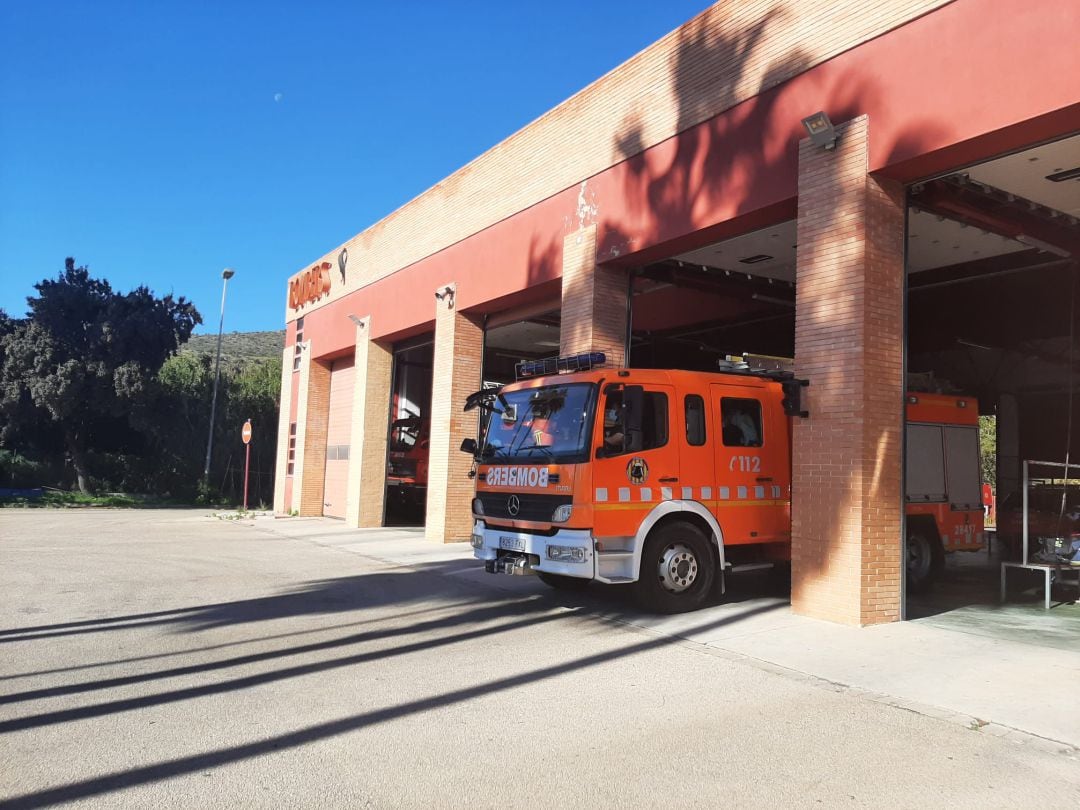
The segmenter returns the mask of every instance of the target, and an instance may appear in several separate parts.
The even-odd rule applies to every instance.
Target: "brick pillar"
[[[797,613],[849,624],[864,625],[899,620],[901,607],[902,523],[901,445],[903,402],[903,308],[904,194],[901,184],[868,176],[868,119],[865,115],[840,127],[840,140],[831,152],[801,141],[799,153],[796,346],[796,374],[811,381],[807,393],[808,419],[795,419],[793,437],[792,605]]]
[[[473,459],[459,449],[463,439],[477,436],[477,412],[464,413],[462,409],[467,396],[481,387],[481,368],[483,344],[483,327],[477,320],[456,310],[455,295],[436,301],[435,331],[431,409],[431,425],[425,535],[427,539],[443,542],[466,541],[472,532],[471,503],[475,483],[468,476]],[[450,288],[456,292],[456,284]]]
[[[355,351],[355,370],[346,511],[347,525],[358,527],[377,527],[382,525],[384,507],[387,442],[393,357],[391,348],[371,339],[371,316],[362,319],[356,328]]]
[[[273,509],[275,514],[287,514],[289,508],[286,502],[286,484],[290,418],[291,414],[292,379],[294,350],[293,346],[286,346],[283,351],[279,410],[274,485]]]
[[[327,362],[309,359],[310,347],[308,343],[308,348],[304,351],[305,359],[301,369],[299,407],[303,407],[303,411],[298,410],[297,427],[298,438],[297,465],[302,471],[299,479],[294,477],[293,499],[300,516],[319,516],[323,515],[327,432],[329,421],[329,402],[331,365]],[[302,435],[303,448],[299,447]]]
[[[565,237],[563,245],[561,328],[560,354],[564,355],[587,351],[602,351],[607,355],[608,363],[613,366],[624,366],[626,359],[627,308],[628,281],[626,273],[620,270],[598,266],[596,262],[596,226],[592,225]]]
[[[294,470],[291,487],[291,496],[287,505],[290,513],[299,511],[303,487],[305,466],[303,462],[305,456],[306,440],[308,388],[311,364],[310,349],[310,341],[301,342],[300,366],[297,371],[295,420],[296,418],[296,443],[294,455]]]

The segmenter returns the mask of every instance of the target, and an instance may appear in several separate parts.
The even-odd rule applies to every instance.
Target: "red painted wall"
[[[586,189],[597,208],[599,261],[638,264],[794,216],[798,141],[803,137],[801,118],[823,108],[837,124],[864,113],[870,116],[870,168],[906,181],[985,158],[1042,139],[1080,129],[1080,53],[1073,40],[1080,27],[1080,3],[1057,0],[959,0],[846,53],[589,179]],[[560,279],[563,236],[593,221],[577,219],[578,187],[571,188],[336,302],[306,314],[305,336],[311,339],[315,358],[350,348],[355,334],[347,314],[372,315],[373,338],[392,339],[431,328],[436,287],[457,281],[459,309],[484,310],[493,300]]]

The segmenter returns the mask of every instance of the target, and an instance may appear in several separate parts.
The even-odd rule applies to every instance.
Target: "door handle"
[[[671,483],[679,481],[678,477],[662,477],[658,479],[660,483]]]
[[[754,480],[759,483],[770,482],[774,481],[772,477],[758,477]]]

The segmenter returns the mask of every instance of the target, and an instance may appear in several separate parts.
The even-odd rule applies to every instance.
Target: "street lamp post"
[[[204,470],[204,479],[208,482],[210,469],[216,410],[216,403],[219,381],[220,361],[225,307],[227,284],[228,280],[233,277],[235,270],[226,267],[222,272],[223,283],[218,337],[217,344],[213,390],[211,406],[209,431]]]

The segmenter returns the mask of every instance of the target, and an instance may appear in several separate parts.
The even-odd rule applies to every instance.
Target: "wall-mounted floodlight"
[[[435,298],[441,302],[446,301],[448,308],[453,309],[454,305],[455,289],[448,285],[444,289],[435,292]]]
[[[359,316],[352,314],[348,315],[349,320],[353,322],[357,327],[362,328],[366,326],[364,319]]]
[[[832,150],[839,136],[834,126],[825,111],[820,111],[803,119],[802,123],[807,131],[811,141],[816,146],[823,147],[827,150]]]

